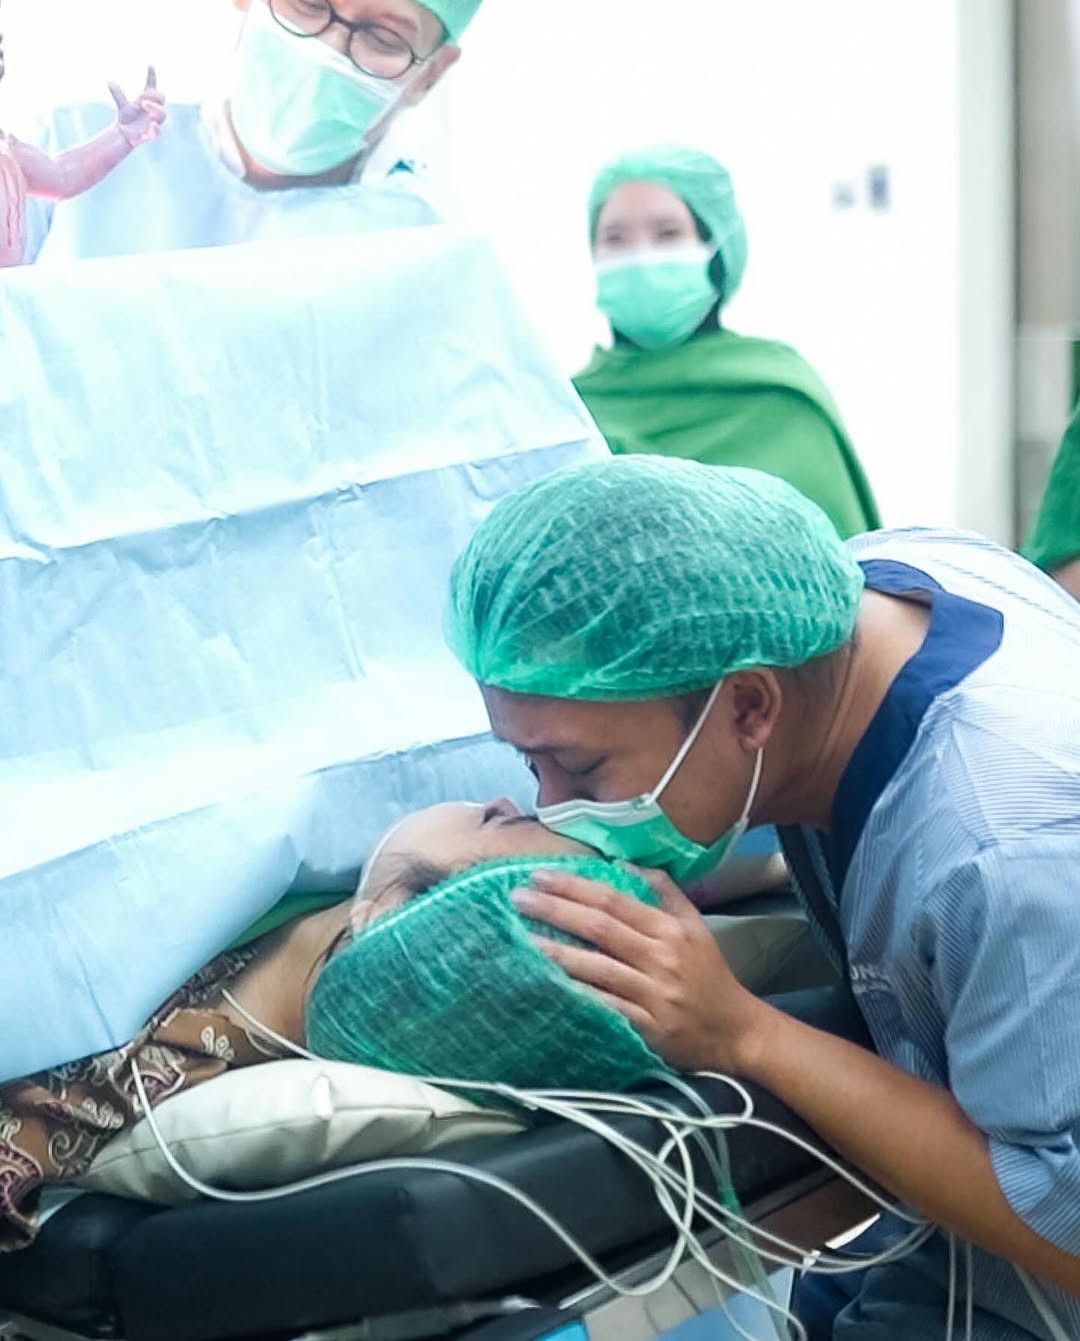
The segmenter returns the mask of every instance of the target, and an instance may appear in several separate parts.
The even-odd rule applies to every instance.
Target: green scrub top
[[[720,330],[699,336],[685,344],[650,351],[623,345],[598,351],[574,383],[615,454],[645,453],[696,460],[707,464],[752,467],[786,480],[823,509],[844,538],[881,527],[876,501],[828,390],[813,369],[790,346]]]
[[[1055,461],[1036,523],[1023,549],[1024,556],[1048,572],[1054,572],[1080,556],[1080,402],[1065,434]]]

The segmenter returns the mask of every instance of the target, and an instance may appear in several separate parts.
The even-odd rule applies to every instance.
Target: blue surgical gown
[[[804,831],[823,900],[808,899],[812,916],[833,918],[852,986],[879,1053],[902,1070],[948,1090],[987,1137],[996,1179],[1013,1210],[1031,1229],[1069,1254],[1080,1252],[1080,607],[1028,563],[974,537],[917,531],[874,535],[851,542],[871,588],[919,601],[930,611],[924,647],[900,672],[838,786],[828,836]],[[857,1295],[836,1319],[836,1341],[917,1341],[943,1334],[949,1254],[940,1234],[910,1260],[866,1272]],[[1012,1341],[1049,1335],[1016,1272],[1002,1259],[974,1251],[975,1341]],[[1080,1301],[1044,1283],[1042,1287],[1068,1336],[1080,1336]]]
[[[261,240],[276,241],[440,223],[439,212],[422,193],[415,174],[405,169],[339,186],[266,191],[251,187],[226,163],[209,119],[197,105],[171,105],[160,138],[137,149],[97,187],[74,199],[53,204],[29,202],[27,260],[41,264],[77,259],[229,245]],[[56,110],[37,141],[47,152],[55,153],[91,139],[110,124],[114,113],[104,105],[88,104]]]

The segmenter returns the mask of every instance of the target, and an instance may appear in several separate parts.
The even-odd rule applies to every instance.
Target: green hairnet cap
[[[569,942],[574,939],[526,920],[509,899],[536,871],[559,869],[607,883],[631,897],[655,905],[658,897],[640,876],[597,857],[542,858],[530,856],[484,863],[449,879],[366,928],[325,966],[310,995],[306,1021],[308,1047],[320,1056],[417,1076],[534,1088],[628,1089],[665,1067],[627,1020],[573,981],[534,945],[533,933]]]
[[[647,181],[659,183],[685,202],[705,226],[721,258],[724,280],[721,296],[725,302],[731,299],[741,284],[747,264],[748,244],[745,222],[737,207],[733,184],[729,173],[715,158],[701,151],[677,145],[663,145],[625,153],[602,169],[595,181],[589,198],[589,220],[590,238],[594,238],[599,215],[604,205],[618,187],[630,181]]]
[[[482,0],[421,0],[422,5],[440,19],[446,31],[449,40],[455,42],[459,39],[480,8]]]
[[[644,700],[701,690],[744,668],[797,666],[839,648],[854,632],[864,583],[862,574],[823,511],[783,481],[757,471],[641,455],[610,460],[555,472],[499,502],[453,568],[445,635],[456,656],[479,683],[518,693],[581,700]]]

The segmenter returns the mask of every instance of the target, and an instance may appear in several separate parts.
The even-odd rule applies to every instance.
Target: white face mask
[[[636,250],[603,260],[596,265],[598,305],[616,331],[642,348],[652,349],[684,343],[697,331],[713,308],[720,302],[720,295],[712,281],[709,268],[716,250],[700,242]]]
[[[576,800],[538,809],[538,817],[550,830],[594,848],[610,859],[628,861],[637,865],[666,871],[679,884],[690,884],[719,869],[729,857],[749,827],[750,814],[758,794],[763,767],[763,751],[757,753],[749,794],[737,824],[710,845],[699,844],[680,833],[658,802],[696,742],[721,689],[722,682],[715,687],[699,719],[656,788],[649,793],[623,801],[610,803]]]
[[[302,38],[287,32],[275,21],[266,4],[257,0],[247,19],[238,48],[235,84],[230,100],[230,115],[243,148],[264,168],[284,176],[318,176],[344,164],[364,151],[374,131],[394,109],[406,90],[402,85],[365,74],[347,57],[317,38]]]

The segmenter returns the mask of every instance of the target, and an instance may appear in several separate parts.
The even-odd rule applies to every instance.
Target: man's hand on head
[[[673,1065],[685,1070],[740,1071],[742,1052],[752,1047],[764,1007],[737,982],[700,913],[667,876],[656,872],[640,872],[661,899],[661,907],[650,907],[604,884],[562,872],[540,872],[533,879],[533,887],[515,892],[514,903],[524,915],[568,933],[596,948],[588,949],[538,937],[539,947],[568,974],[597,993],[610,1006],[624,1015],[663,1058]]]

